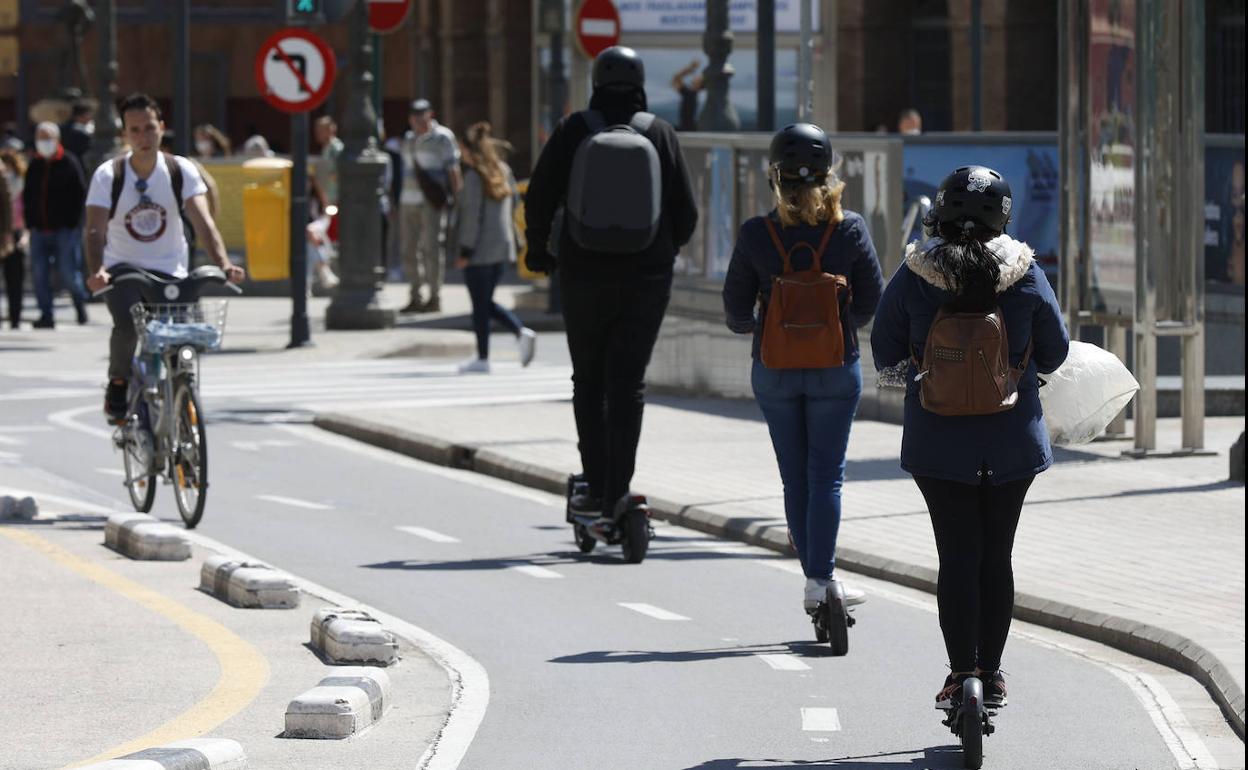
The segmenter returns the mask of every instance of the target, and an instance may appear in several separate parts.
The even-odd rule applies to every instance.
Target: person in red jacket
[[[51,274],[54,264],[60,279],[60,287],[71,294],[79,324],[87,323],[86,294],[82,272],[81,225],[86,194],[86,185],[81,165],[71,153],[67,153],[60,140],[60,129],[55,123],[45,122],[36,127],[36,154],[27,169],[23,191],[24,214],[30,233],[30,257],[33,286],[41,317],[33,324],[34,328],[54,328],[53,297]]]

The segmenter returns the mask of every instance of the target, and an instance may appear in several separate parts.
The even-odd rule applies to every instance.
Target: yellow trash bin
[[[524,240],[526,225],[524,199],[527,193],[529,180],[521,180],[517,185],[518,199],[513,211],[515,230],[519,237],[517,245],[517,272],[520,277],[525,280],[533,281],[545,277],[541,274],[532,272],[526,267],[525,260],[529,246]]]
[[[248,181],[242,190],[247,270],[251,280],[260,281],[286,280],[290,278],[290,255],[291,205],[290,184],[291,164],[289,160],[274,158],[256,158],[243,163],[244,176]]]

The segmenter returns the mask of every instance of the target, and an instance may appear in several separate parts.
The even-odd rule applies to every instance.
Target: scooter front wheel
[[[629,511],[625,514],[621,523],[624,529],[622,544],[624,558],[627,563],[638,564],[642,562],[647,554],[649,539],[649,523],[647,514],[644,509],[635,509]]]
[[[585,526],[579,523],[573,525],[574,538],[579,551],[583,554],[587,554],[593,551],[597,543],[596,539],[592,537]]]
[[[838,582],[834,581],[828,586],[826,595],[825,610],[825,620],[831,651],[834,656],[843,656],[847,654],[849,649],[849,640],[848,635],[849,619],[843,589]]]
[[[983,759],[984,714],[982,681],[975,677],[970,677],[964,681],[960,714],[960,735],[964,758],[964,767],[970,770],[978,770],[982,767]]]

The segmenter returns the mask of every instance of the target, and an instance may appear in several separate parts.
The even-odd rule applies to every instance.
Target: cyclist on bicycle
[[[165,127],[158,104],[147,94],[134,94],[123,101],[120,108],[126,141],[132,151],[102,163],[93,174],[86,203],[86,259],[89,289],[94,293],[107,286],[114,275],[136,267],[165,278],[180,279],[188,275],[190,256],[182,218],[185,214],[213,264],[221,268],[232,282],[240,283],[246,275],[243,269],[230,261],[221,236],[207,205],[207,187],[196,166],[185,158],[160,152]],[[130,309],[144,299],[137,285],[118,285],[106,298],[113,323],[104,411],[111,424],[125,421],[136,336]]]

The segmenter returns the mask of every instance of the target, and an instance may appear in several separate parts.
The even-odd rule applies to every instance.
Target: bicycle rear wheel
[[[133,419],[130,424],[121,427],[123,458],[126,488],[133,506],[138,513],[149,513],[153,505],[156,492],[156,475],[150,472],[153,465],[151,456],[153,444],[144,427]]]
[[[187,528],[192,530],[202,518],[206,499],[207,483],[207,444],[202,412],[193,383],[189,378],[180,378],[174,389],[172,476],[178,510]]]

